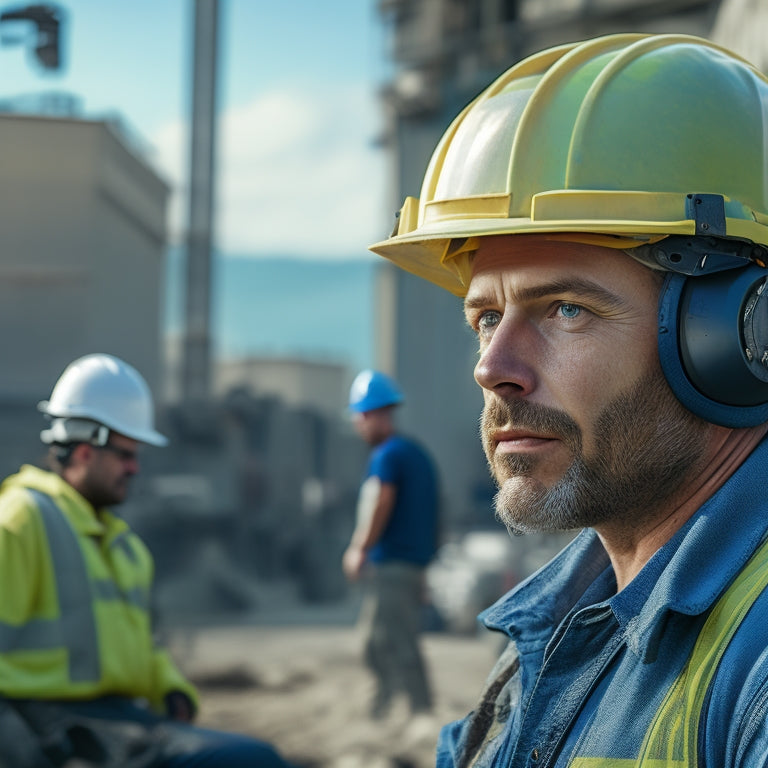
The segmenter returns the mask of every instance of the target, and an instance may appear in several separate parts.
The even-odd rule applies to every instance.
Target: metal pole
[[[195,0],[192,101],[190,148],[190,180],[187,234],[186,299],[186,316],[182,389],[186,402],[205,400],[210,396],[211,354],[210,316],[212,270],[212,224],[214,177],[214,159],[217,75],[218,0]]]

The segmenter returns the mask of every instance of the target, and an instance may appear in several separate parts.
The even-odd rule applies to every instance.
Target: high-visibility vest
[[[0,652],[9,652],[20,649],[29,650],[48,650],[66,648],[69,662],[69,679],[73,682],[85,682],[98,681],[101,675],[99,650],[95,619],[91,606],[93,599],[121,601],[135,606],[145,611],[149,611],[149,597],[146,590],[140,588],[123,593],[112,580],[95,580],[89,577],[77,537],[70,524],[49,495],[35,489],[26,489],[37,505],[46,532],[59,602],[59,615],[51,618],[38,618],[16,627],[0,621]],[[129,557],[136,557],[127,541],[123,541],[123,549]]]
[[[38,699],[85,699],[112,694],[145,699],[156,712],[164,713],[166,693],[182,691],[196,704],[197,696],[194,686],[181,674],[167,650],[153,638],[150,602],[152,563],[148,550],[128,527],[109,516],[103,541],[82,533],[70,515],[67,487],[55,492],[60,483],[36,468],[25,467],[9,488],[15,495],[10,505],[29,525],[31,547],[43,547],[37,573],[28,575],[40,584],[30,615],[22,616],[23,606],[16,612],[0,613],[0,690],[4,696]],[[2,571],[9,580],[27,578],[23,572],[15,572],[24,562],[20,559]],[[72,506],[87,504],[71,491]],[[13,541],[13,533],[6,532],[7,541]]]
[[[726,648],[752,605],[768,584],[768,541],[765,541],[716,603],[704,624],[688,660],[670,688],[656,713],[646,734],[639,755],[636,759],[577,757],[570,764],[571,768],[698,768],[698,736],[702,709],[710,686]]]

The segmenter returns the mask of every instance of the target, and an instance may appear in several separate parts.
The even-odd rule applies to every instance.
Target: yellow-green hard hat
[[[673,235],[707,234],[768,244],[768,79],[747,61],[705,39],[686,35],[620,34],[564,45],[533,55],[509,69],[461,112],[441,139],[428,165],[419,200],[406,198],[393,236],[370,249],[402,267],[460,296],[467,292],[471,255],[479,236],[526,233],[569,233],[569,239],[625,248]],[[705,198],[710,213],[702,217],[695,204]]]

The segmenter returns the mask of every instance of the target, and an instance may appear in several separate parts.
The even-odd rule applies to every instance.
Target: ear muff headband
[[[658,346],[661,365],[668,384],[678,399],[687,409],[709,422],[734,428],[755,426],[768,421],[768,290],[762,291],[768,280],[768,270],[754,264],[747,267],[691,277],[674,273],[667,274],[660,298],[658,321]]]

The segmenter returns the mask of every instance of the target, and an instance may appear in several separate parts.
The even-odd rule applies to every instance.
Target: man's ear
[[[70,465],[75,464],[85,464],[90,463],[95,452],[94,446],[87,443],[79,443],[72,451],[70,459]]]

